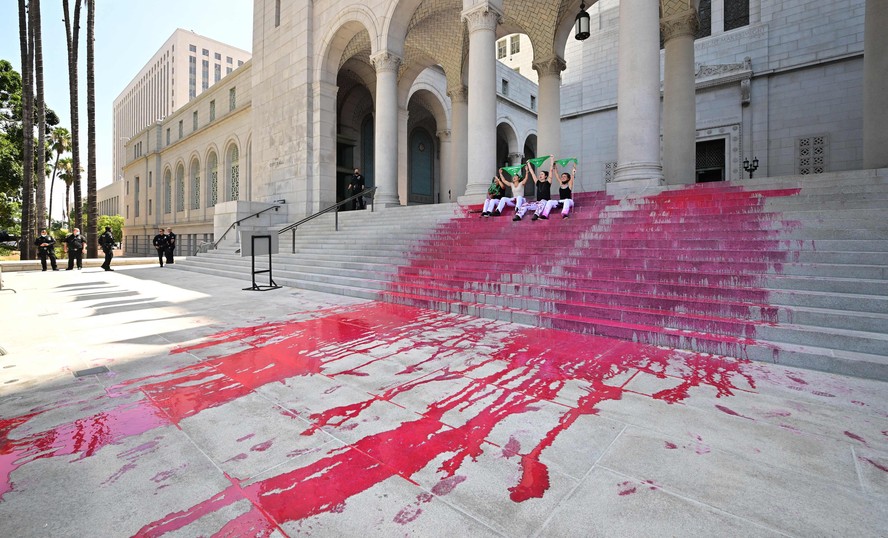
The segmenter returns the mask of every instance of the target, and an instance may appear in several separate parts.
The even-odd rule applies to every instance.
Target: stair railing
[[[251,218],[256,217],[270,210],[278,211],[280,205],[275,205],[270,207],[236,221],[229,226],[219,239],[213,242],[203,242],[199,243],[197,249],[194,254],[196,256],[201,253],[206,253],[210,248],[215,249],[218,245],[225,237],[227,233],[236,227],[241,223]]]
[[[327,213],[334,212],[335,231],[339,231],[338,224],[338,217],[339,209],[345,205],[354,201],[361,197],[366,196],[370,196],[370,209],[372,213],[374,209],[374,200],[377,187],[373,186],[363,191],[306,217],[279,230],[277,234],[282,235],[288,232],[292,232],[291,245],[291,253],[295,253],[295,245],[296,229],[303,224]]]

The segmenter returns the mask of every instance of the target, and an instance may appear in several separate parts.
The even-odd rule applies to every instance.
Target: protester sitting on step
[[[574,178],[576,174],[576,166],[574,166],[571,173],[565,172],[560,174],[559,195],[559,200],[551,200],[547,202],[539,217],[547,219],[549,214],[552,209],[559,206],[562,208],[561,212],[562,218],[568,218],[570,212],[574,205],[572,198],[572,191]],[[553,162],[553,173],[557,175],[558,163],[567,164],[572,160],[575,162],[575,159],[566,159]]]
[[[524,190],[529,174],[525,168],[524,178],[519,180],[517,174],[521,167],[516,170],[512,166],[507,169],[503,168],[499,170],[499,175],[501,182],[510,186],[512,194],[512,197],[505,197],[501,198],[497,207],[496,211],[501,214],[506,205],[516,208],[516,214],[512,220],[518,221],[522,219],[517,214],[517,209],[526,203],[526,199],[524,196]],[[506,180],[502,175],[504,169],[510,174],[510,179]],[[513,171],[515,174],[511,175]]]
[[[488,189],[487,198],[484,203],[481,216],[486,217],[493,215],[499,202],[502,197],[506,185],[500,181],[498,177],[494,176]]]
[[[532,167],[528,166],[530,170],[531,176],[536,186],[536,197],[537,201],[533,204],[526,204],[520,207],[516,212],[516,216],[523,217],[526,211],[533,210],[534,214],[532,220],[537,220],[545,207],[546,202],[550,200],[551,174],[551,167],[549,171],[541,170],[538,177]]]

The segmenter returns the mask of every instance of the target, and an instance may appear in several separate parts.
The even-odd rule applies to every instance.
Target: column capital
[[[536,70],[539,77],[548,76],[557,76],[560,78],[560,72],[566,69],[566,64],[564,60],[557,56],[552,56],[552,57],[542,60],[534,62],[532,64],[533,69]]]
[[[388,51],[382,51],[370,57],[370,61],[377,73],[384,72],[393,72],[397,73],[402,61],[402,59]]]
[[[447,94],[450,98],[452,102],[466,103],[468,99],[468,91],[467,86],[461,85],[457,87],[449,90]]]
[[[660,28],[665,42],[677,37],[688,36],[693,37],[696,33],[699,27],[699,19],[695,10],[691,9],[682,13],[664,18],[660,20]]]
[[[495,31],[497,25],[501,20],[502,14],[492,6],[485,4],[466,11],[462,12],[462,19],[466,21],[469,34],[482,30]]]
[[[449,142],[451,139],[451,134],[452,136],[451,130],[447,129],[443,129],[445,130],[440,130],[436,132],[437,137],[438,137],[441,142]]]

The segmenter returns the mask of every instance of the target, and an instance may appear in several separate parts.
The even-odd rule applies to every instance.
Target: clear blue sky
[[[112,102],[177,28],[182,28],[248,51],[252,51],[252,18],[253,2],[249,0],[152,0],[146,3],[127,0],[96,0],[95,44],[97,159],[97,183],[99,188],[112,182]],[[61,0],[42,0],[41,7],[44,62],[45,98],[47,103],[61,118],[61,126],[70,128],[70,116],[66,43]],[[21,67],[17,1],[2,0],[0,11],[0,58],[7,60],[19,71]],[[84,169],[86,160],[86,81],[85,77],[86,41],[86,9],[82,7],[80,39],[80,119]]]

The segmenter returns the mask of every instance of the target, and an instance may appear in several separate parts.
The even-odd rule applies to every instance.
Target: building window
[[[209,121],[211,122],[215,120],[216,115],[216,111],[215,100],[211,100],[209,106]]]
[[[164,193],[163,204],[164,214],[170,214],[172,209],[172,203],[171,199],[172,195],[172,182],[170,170],[166,170],[164,177]]]
[[[202,56],[208,57],[209,55],[209,50],[207,49],[202,49]]]
[[[239,200],[239,152],[237,146],[232,145],[229,151],[229,169],[230,173],[229,182],[230,189],[229,194],[229,200],[233,201],[235,200]]]
[[[281,0],[276,0],[275,3],[275,27],[279,27],[280,25]]]
[[[184,120],[179,120],[178,125],[178,135],[179,139],[183,138],[184,134],[184,126],[183,124]]]
[[[533,95],[531,95],[530,98],[530,109],[534,111],[536,110],[536,97]]]
[[[201,86],[203,91],[207,90],[209,86],[209,60],[202,60],[202,84]]]
[[[214,59],[218,61],[221,61],[221,53],[215,53],[214,55]]]
[[[707,37],[711,35],[711,4],[712,0],[701,0],[698,9],[699,26],[695,35],[695,39]]]
[[[190,43],[189,47],[189,51],[197,53],[196,52],[197,49],[195,45],[191,45]]]
[[[497,59],[500,59],[505,58],[506,54],[506,41],[507,40],[503,39],[497,42]]]
[[[508,80],[502,78],[501,83],[501,92],[503,96],[508,96],[509,94],[509,84]]]
[[[198,129],[198,111],[194,110],[192,116],[192,123],[193,131],[197,131]]]
[[[191,209],[200,209],[200,184],[199,161],[193,160],[191,167]]]
[[[226,75],[231,73],[233,70],[233,68],[231,67],[227,67],[226,70]]]
[[[151,216],[153,211],[152,199],[148,199],[148,215]]]
[[[148,188],[150,189],[152,186],[152,173],[150,170],[148,173]]]
[[[170,128],[167,128],[166,131],[166,145],[169,145],[171,140],[170,133]]]
[[[229,111],[233,111],[236,107],[236,88],[231,88],[229,91]]]
[[[604,163],[603,175],[605,183],[608,183],[612,182],[614,177],[617,166],[617,161],[610,161]]]
[[[140,208],[140,178],[135,176],[134,181],[134,215],[137,219],[140,215],[139,206]]]
[[[218,82],[220,81],[222,77],[221,64],[215,64],[214,67],[214,83]]]
[[[185,182],[184,175],[184,166],[180,164],[177,168],[176,179],[176,211],[179,212],[184,211]]]
[[[728,31],[734,29],[749,25],[749,0],[725,0],[724,9],[725,9],[724,18],[724,31]]]
[[[828,137],[824,135],[804,137],[797,140],[797,173],[800,175],[806,175],[823,173],[827,170],[828,142]]]
[[[520,35],[513,35],[510,39],[510,54],[514,55],[520,52]]]
[[[226,63],[229,64],[233,64],[233,58],[229,56],[227,57],[226,58]]]
[[[218,201],[218,176],[217,157],[215,153],[210,153],[207,162],[207,174],[209,181],[209,186],[208,193],[209,197],[208,202],[209,207],[215,206]]]
[[[242,66],[244,63],[243,61],[239,60],[238,61],[238,67]]]
[[[189,56],[189,99],[193,99],[196,95],[196,56]]]

